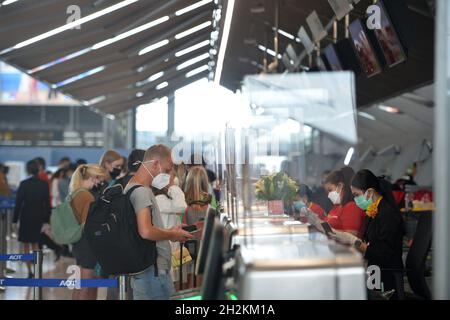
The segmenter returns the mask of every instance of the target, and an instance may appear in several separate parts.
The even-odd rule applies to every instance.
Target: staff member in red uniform
[[[330,224],[333,229],[348,232],[356,236],[360,236],[361,234],[364,220],[364,211],[357,206],[354,202],[350,186],[342,170],[338,170],[330,173],[325,180],[325,188],[328,192],[328,196],[334,205],[332,209],[324,220]]]
[[[383,178],[377,178],[370,170],[361,170],[354,177],[351,184],[351,188],[355,201],[359,207],[366,211],[366,215],[364,225],[364,230],[361,237],[356,237],[352,234],[344,232],[336,231],[331,236],[341,243],[352,245],[363,254],[368,265],[375,265],[381,268],[381,280],[384,286],[384,291],[389,291],[393,289],[398,289],[397,283],[402,284],[402,275],[398,273],[398,270],[403,270],[402,251],[404,230],[404,225],[403,220],[392,193],[392,189],[389,183]],[[391,299],[399,298],[396,291]]]
[[[298,194],[297,201],[294,202],[294,207],[299,213],[303,207],[307,207],[310,211],[314,212],[321,220],[325,219],[326,215],[324,209],[319,205],[315,203],[311,200],[312,198],[312,192],[310,188],[306,185],[305,184],[301,184],[299,188]]]

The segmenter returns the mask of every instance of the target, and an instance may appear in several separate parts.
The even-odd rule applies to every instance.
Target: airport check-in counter
[[[232,244],[239,246],[235,254],[232,286],[238,298],[244,300],[277,299],[282,300],[313,299],[366,299],[366,276],[362,256],[356,250],[336,243],[307,224],[303,224],[290,218],[260,218],[245,221],[252,225],[252,229],[245,231],[244,224],[240,222],[241,229],[233,236]]]

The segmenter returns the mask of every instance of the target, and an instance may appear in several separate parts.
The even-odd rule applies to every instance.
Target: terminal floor
[[[55,278],[59,279],[66,278],[70,275],[66,273],[68,266],[75,264],[75,260],[72,258],[62,257],[56,262],[54,262],[55,256],[52,251],[46,249],[44,250],[43,273],[43,278]],[[0,300],[33,300],[33,288],[19,287],[7,287],[4,291],[0,290]],[[71,300],[72,294],[72,290],[65,288],[43,288],[43,300]],[[26,278],[28,274],[27,268],[25,262],[7,262],[7,267],[16,271],[13,273],[8,273],[7,276],[14,278]],[[10,239],[8,242],[8,253],[21,253],[20,244],[14,239]],[[106,299],[106,289],[100,288],[98,291],[98,299],[102,300]]]

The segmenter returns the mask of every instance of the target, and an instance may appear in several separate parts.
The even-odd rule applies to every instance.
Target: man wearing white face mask
[[[130,194],[130,199],[136,214],[138,226],[138,231],[141,237],[149,240],[156,241],[157,251],[157,264],[156,268],[153,266],[139,274],[132,276],[131,280],[131,284],[133,291],[133,298],[136,300],[143,300],[147,299],[156,300],[162,300],[169,299],[173,291],[173,284],[170,272],[171,266],[171,247],[169,241],[185,241],[193,237],[190,233],[182,230],[181,225],[168,229],[164,229],[164,226],[156,199],[150,187],[151,186],[158,189],[162,189],[168,185],[170,181],[170,176],[168,173],[172,170],[173,164],[171,156],[171,151],[167,146],[161,145],[155,145],[148,149],[145,154],[141,166],[124,189],[124,194],[135,185],[141,185],[141,188],[137,188]]]

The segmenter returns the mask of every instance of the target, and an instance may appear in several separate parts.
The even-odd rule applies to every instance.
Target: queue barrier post
[[[7,225],[6,212],[4,209],[0,209],[0,254],[6,253],[7,249],[6,237],[7,229]],[[0,261],[0,278],[4,278],[6,273],[6,261]],[[4,291],[6,287],[0,286],[0,291]]]
[[[35,274],[35,279],[42,279],[43,256],[43,252],[40,250],[34,252],[35,256],[34,266]],[[42,287],[34,287],[34,300],[42,300]]]
[[[130,276],[126,275],[121,275],[118,277],[119,295],[119,300],[130,300],[130,287],[129,283],[130,279]]]

